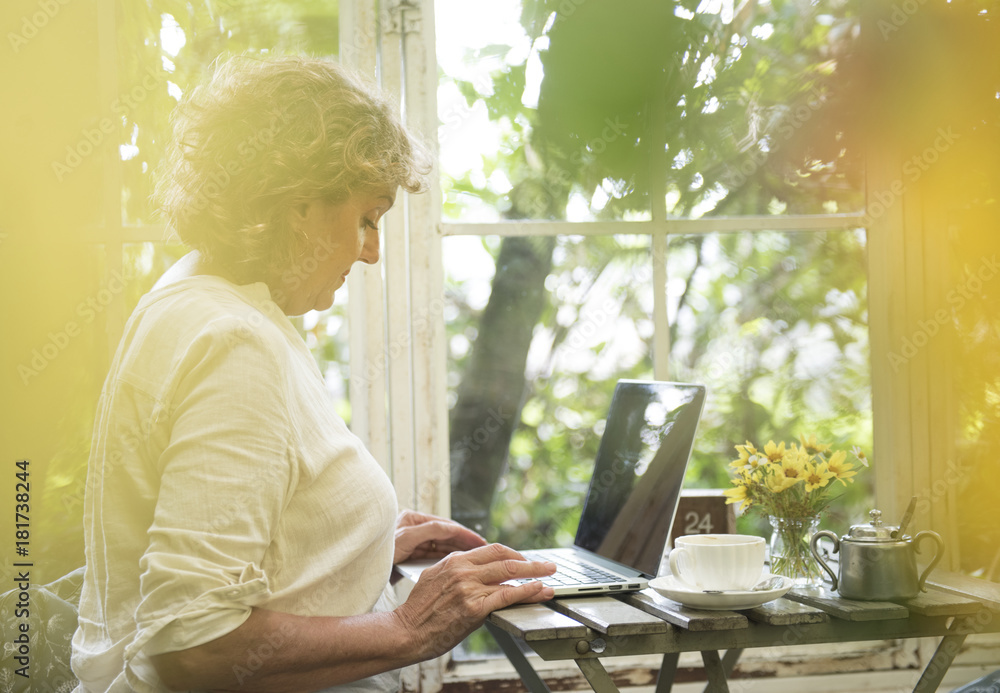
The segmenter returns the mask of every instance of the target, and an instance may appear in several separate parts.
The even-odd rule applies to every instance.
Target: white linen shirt
[[[145,295],[129,320],[101,395],[89,465],[84,512],[86,571],[71,664],[84,692],[165,692],[148,656],[193,647],[231,632],[247,619],[253,606],[299,615],[346,616],[393,608],[388,585],[397,502],[389,478],[333,409],[314,359],[263,283],[238,286],[215,276],[188,277]],[[253,676],[268,648],[281,648],[283,634],[277,631],[233,668],[236,675]],[[352,690],[398,690],[398,671],[343,687]]]

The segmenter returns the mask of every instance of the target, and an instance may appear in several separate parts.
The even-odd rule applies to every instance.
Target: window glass
[[[571,543],[614,384],[619,378],[652,378],[652,263],[647,236],[535,238],[450,238],[445,241],[454,516],[485,532],[488,538],[524,548]],[[762,445],[769,440],[797,442],[799,435],[815,434],[819,441],[871,451],[872,430],[864,231],[722,233],[671,237],[667,259],[672,379],[707,384],[709,395],[685,484],[692,487],[727,488],[734,446],[750,440]],[[852,505],[870,502],[871,475],[861,475],[829,517],[834,526],[858,515]]]
[[[730,474],[727,462],[737,457],[734,446],[749,440],[761,447],[769,441],[797,443],[800,435],[815,435],[818,441],[848,451],[855,446],[872,455],[871,377],[868,332],[866,234],[860,230],[723,233],[670,237],[668,255],[668,308],[670,316],[672,378],[704,383],[710,390],[688,480],[691,485],[727,487]],[[844,531],[869,509],[875,475],[862,471],[825,514],[824,525]],[[743,531],[767,535],[766,525],[753,515],[738,522]]]
[[[438,95],[441,166],[446,219],[477,222],[504,219],[648,219],[651,195],[664,193],[667,212],[674,216],[845,212],[863,209],[859,138],[847,93],[854,79],[849,68],[857,46],[858,22],[853,3],[843,1],[741,3],[738,9],[729,0],[671,3],[641,0],[613,3],[589,3],[519,0],[478,3],[438,0],[436,10],[440,79]]]
[[[448,238],[444,247],[446,272],[453,483],[453,516],[486,532],[488,537],[523,548],[572,542],[582,497],[589,479],[588,460],[594,459],[611,393],[618,378],[651,378],[652,370],[650,347],[652,336],[648,238],[625,236],[601,238]]]

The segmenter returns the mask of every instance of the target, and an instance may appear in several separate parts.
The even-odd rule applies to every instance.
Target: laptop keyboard
[[[611,582],[622,582],[628,579],[624,577],[601,569],[591,564],[577,561],[572,558],[561,553],[551,553],[544,550],[534,550],[526,553],[531,560],[542,561],[549,561],[556,564],[557,572],[551,576],[540,579],[543,584],[554,587],[582,584],[597,584]],[[533,580],[521,580],[522,584]]]

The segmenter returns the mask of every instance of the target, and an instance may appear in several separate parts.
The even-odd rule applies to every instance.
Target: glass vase
[[[810,549],[810,538],[818,531],[819,517],[795,519],[767,516],[772,530],[769,544],[770,552],[770,573],[785,576],[793,579],[795,588],[814,587],[822,585],[823,575],[817,562]]]

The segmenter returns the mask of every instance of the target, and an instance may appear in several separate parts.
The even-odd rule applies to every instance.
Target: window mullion
[[[667,263],[669,222],[666,207],[666,173],[669,162],[666,153],[666,106],[665,99],[666,85],[662,79],[654,88],[651,104],[651,115],[648,141],[651,152],[649,159],[650,201],[650,213],[654,225],[651,241],[652,258],[653,310],[652,320],[654,326],[653,351],[652,355],[654,378],[664,381],[669,380],[670,335],[667,299]]]
[[[409,242],[404,211],[405,200],[401,199],[384,219],[384,258],[383,263],[386,302],[385,306],[387,350],[384,354],[384,362],[388,371],[389,449],[392,461],[392,479],[401,507],[413,508],[415,492],[412,373],[410,319],[408,250]],[[381,11],[379,52],[380,82],[382,88],[403,102],[406,91],[403,80],[402,36],[406,21],[401,7],[391,5]]]
[[[386,471],[390,471],[390,459],[388,449],[388,425],[385,408],[386,396],[386,377],[383,358],[385,353],[385,329],[383,317],[383,286],[380,266],[362,265],[348,275],[348,289],[350,297],[348,308],[350,355],[350,395],[352,411],[351,427]],[[340,20],[340,60],[373,80],[375,76],[377,37],[376,33],[377,19],[375,0],[341,0],[338,8]]]
[[[418,510],[445,516],[450,515],[450,458],[446,393],[447,366],[446,335],[443,312],[444,300],[444,275],[441,238],[437,231],[441,210],[441,195],[436,142],[438,120],[437,107],[437,79],[433,0],[419,0],[414,31],[406,31],[403,36],[407,118],[409,127],[431,145],[434,165],[429,177],[429,193],[407,197],[408,226],[410,242],[412,343],[415,441],[416,506]]]
[[[667,224],[667,235],[690,234],[701,234],[766,230],[771,231],[822,231],[838,229],[851,229],[864,226],[867,221],[863,213],[844,213],[839,214],[791,215],[764,215],[733,217],[724,216],[695,218],[661,217],[664,221],[544,221],[452,222],[442,222],[439,227],[443,236],[469,235],[474,236],[495,235],[506,236],[561,235],[600,236],[616,234],[655,234]]]

